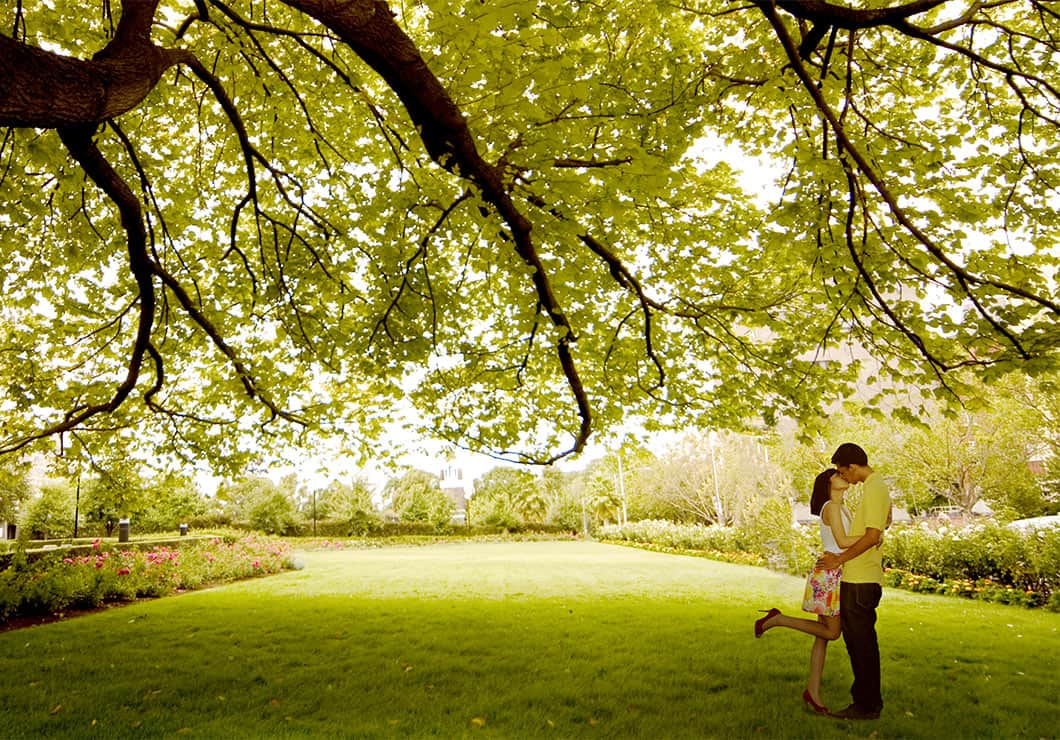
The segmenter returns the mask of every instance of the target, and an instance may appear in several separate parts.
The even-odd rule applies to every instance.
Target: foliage
[[[913,590],[1060,610],[1060,529],[1049,529],[1023,534],[992,523],[951,530],[920,527],[893,527],[887,531],[883,542],[886,585]],[[752,528],[706,527],[659,521],[645,521],[601,528],[597,533],[602,540],[632,543],[666,551],[706,555],[715,559],[763,565],[795,575],[804,575],[812,566],[819,543],[816,529],[791,524],[790,511],[777,506],[773,515],[766,516]]]
[[[446,543],[521,542],[543,542],[580,540],[579,535],[555,526],[541,525],[515,530],[494,526],[451,527],[444,530],[430,530],[422,526],[403,523],[385,523],[372,533],[360,536],[313,537],[304,536],[287,540],[300,550],[308,551],[325,550],[336,551],[374,549],[392,546],[413,546],[420,547]]]
[[[876,415],[854,402],[832,415],[828,426],[807,439],[797,438],[798,428],[781,429],[769,439],[774,461],[791,473],[796,489],[808,495],[813,477],[827,466],[833,450],[843,441],[856,441],[868,451],[871,465],[887,477],[892,487],[892,497],[914,515],[940,505],[953,505],[968,513],[979,500],[986,501],[1001,518],[1007,520],[1046,514],[1054,507],[1047,491],[1048,478],[1039,467],[1048,464],[1050,440],[1060,435],[1060,416],[1049,413],[1051,375],[1036,379],[1013,375],[987,385],[969,382],[970,397],[965,407],[956,411],[931,403],[920,421],[911,421],[897,413]]]
[[[734,528],[714,525],[708,526],[697,524],[679,524],[658,520],[646,520],[622,525],[611,525],[600,528],[596,533],[600,538],[652,543],[681,550],[709,550],[732,553],[750,552],[754,544],[745,538],[743,533]]]
[[[206,515],[210,505],[194,480],[185,476],[170,474],[145,482],[146,497],[142,507],[134,516],[136,532],[158,532],[173,531],[182,523],[188,523]]]
[[[420,470],[410,469],[399,477],[388,480],[384,490],[384,498],[389,501],[389,506],[401,522],[425,523],[437,529],[448,524],[454,511],[454,504],[439,487],[439,477]]]
[[[0,465],[0,522],[10,522],[15,521],[17,513],[22,505],[29,497],[31,493],[31,486],[27,476],[27,465],[12,456],[7,456]]]
[[[469,504],[469,515],[476,524],[513,529],[521,528],[526,523],[542,523],[546,518],[548,502],[536,476],[530,470],[499,467],[491,470],[474,482],[474,492]]]
[[[97,468],[97,475],[91,478],[77,480],[81,490],[79,507],[82,515],[87,522],[101,525],[106,535],[111,536],[121,519],[130,519],[145,506],[147,497],[143,481],[133,461],[125,460],[118,464],[113,461],[105,468]]]
[[[1042,529],[1021,533],[996,524],[977,524],[961,528],[941,528],[934,530],[924,527],[903,527],[890,530],[884,540],[885,563],[899,571],[908,571],[933,580],[940,584],[950,581],[970,582],[982,587],[982,582],[1033,594],[1039,605],[1060,589],[1060,528]]]
[[[677,523],[661,520],[647,520],[620,526],[604,526],[596,532],[598,538],[648,544],[679,552],[708,551],[714,559],[768,566],[776,570],[793,574],[805,574],[815,559],[819,542],[816,531],[806,527],[793,526],[790,504],[783,499],[775,498],[767,501],[756,520],[745,527]]]
[[[50,481],[41,486],[40,495],[30,501],[23,512],[19,525],[23,532],[34,539],[46,539],[73,534],[74,526],[75,497],[74,491],[67,483],[60,481]]]
[[[88,554],[65,554],[60,551],[22,566],[16,565],[0,571],[0,622],[22,615],[49,615],[75,609],[90,609],[108,602],[127,601],[142,597],[156,597],[247,577],[276,573],[291,567],[290,547],[279,541],[250,536],[237,539],[210,538],[190,540],[179,548],[160,546],[145,550],[104,545],[98,539]]]
[[[420,431],[520,461],[548,462],[583,449],[591,433],[637,419],[658,426],[744,427],[757,417],[809,419],[858,381],[860,361],[825,368],[820,358],[851,341],[882,357],[876,406],[903,385],[925,388],[925,397],[899,410],[912,415],[927,397],[960,395],[964,382],[945,373],[965,366],[986,377],[1014,365],[1036,374],[1056,363],[1057,212],[1051,199],[1058,168],[1057,16],[1043,2],[905,3],[704,2],[490,3],[430,0],[379,13],[372,2],[126,0],[86,14],[82,2],[9,4],[0,49],[7,63],[0,101],[2,136],[0,371],[5,424],[0,449],[17,450],[51,434],[78,433],[91,454],[113,445],[152,448],[180,462],[206,457],[235,466],[337,432],[363,455],[407,401]]]

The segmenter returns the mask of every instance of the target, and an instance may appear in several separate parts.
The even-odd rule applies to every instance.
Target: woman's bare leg
[[[785,627],[805,633],[826,640],[833,640],[838,638],[840,633],[840,621],[838,616],[830,617],[820,617],[818,621],[787,616],[782,613],[766,621],[763,627],[763,632],[776,627]]]
[[[824,705],[821,699],[821,684],[828,645],[829,640],[821,637],[816,637],[811,650],[810,669],[807,685],[807,690],[814,701],[818,704]],[[838,619],[838,617],[822,617],[818,618],[823,622],[828,619]]]

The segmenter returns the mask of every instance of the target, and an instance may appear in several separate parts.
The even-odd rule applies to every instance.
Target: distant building
[[[447,465],[442,470],[439,485],[441,489],[452,502],[454,511],[451,521],[456,524],[464,524],[467,520],[467,500],[471,492],[471,481],[466,477],[462,467],[454,465]]]

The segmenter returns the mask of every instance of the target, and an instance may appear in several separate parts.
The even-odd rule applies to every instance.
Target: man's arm
[[[852,545],[839,553],[825,553],[816,561],[816,567],[820,569],[836,569],[843,563],[857,556],[878,544],[882,536],[882,530],[870,527],[866,529],[864,534]]]

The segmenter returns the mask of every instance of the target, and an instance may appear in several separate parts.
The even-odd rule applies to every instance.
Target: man
[[[878,546],[888,522],[891,504],[890,497],[883,477],[869,466],[866,452],[856,444],[844,442],[830,459],[846,482],[864,484],[861,501],[854,513],[849,535],[858,539],[852,546],[839,553],[826,553],[816,562],[819,568],[843,568],[840,590],[840,609],[841,627],[854,678],[851,690],[852,702],[848,707],[832,714],[838,719],[878,719],[883,706],[880,677],[880,654],[875,626],[876,612],[882,593],[883,574],[881,550]]]

